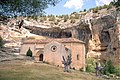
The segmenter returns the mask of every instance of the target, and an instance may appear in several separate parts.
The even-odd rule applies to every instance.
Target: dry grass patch
[[[72,71],[69,73],[63,72],[63,68],[55,67],[57,66],[52,66],[47,64],[37,63],[28,62],[24,61],[25,62],[17,61],[9,61],[5,62],[1,62],[0,65],[0,80],[105,80],[101,78],[100,79],[96,77],[95,76],[94,74],[92,75],[89,74],[84,72],[76,71]]]

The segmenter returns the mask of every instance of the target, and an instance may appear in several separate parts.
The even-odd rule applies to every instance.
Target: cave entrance
[[[101,32],[100,41],[103,43],[109,43],[111,41],[109,32],[107,31],[103,31]]]

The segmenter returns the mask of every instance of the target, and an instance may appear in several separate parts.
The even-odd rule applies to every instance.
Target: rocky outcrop
[[[31,21],[24,20],[24,24],[19,29],[18,24],[20,20],[12,20],[12,22],[9,21],[7,26],[8,26],[13,29],[10,30],[17,32],[17,34],[22,35],[26,36],[24,37],[28,37],[28,35],[32,33],[35,34],[42,36],[44,36],[48,38],[67,38],[71,37],[76,38],[85,42],[86,48],[86,57],[92,57],[106,61],[107,60],[111,59],[114,63],[115,64],[120,64],[120,11],[116,11],[116,9],[114,8],[109,10],[105,9],[98,11],[98,13],[89,12],[85,12],[84,15],[82,15],[81,19],[76,20],[76,22],[74,23],[68,23],[71,21],[69,20],[66,22],[65,23],[62,19],[60,23],[61,24],[59,27],[59,24],[55,26],[58,26],[56,27],[52,25],[48,27],[48,26],[41,25],[41,23],[33,21],[33,23],[29,22]],[[45,24],[47,24],[47,20],[46,22],[45,20]],[[49,24],[51,22],[49,21],[48,21]],[[63,28],[60,27],[63,26]],[[65,24],[65,28],[64,26]],[[81,14],[80,15],[81,17]]]
[[[111,59],[114,63],[115,64],[120,65],[120,49],[119,44],[120,46],[119,41],[120,39],[119,38],[120,34],[119,36],[120,30],[119,32],[120,28],[119,26],[120,26],[119,22],[120,22],[119,20],[118,20],[120,16],[108,15],[92,20],[91,22],[92,24],[92,30],[93,32],[92,37],[93,38],[89,39],[89,44],[88,42],[89,47],[88,50],[87,57],[94,57],[99,59],[100,57],[102,61],[103,60],[106,61]],[[117,13],[119,13],[118,11]]]

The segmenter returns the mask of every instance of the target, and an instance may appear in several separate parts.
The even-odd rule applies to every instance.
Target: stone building
[[[84,42],[74,38],[58,38],[56,39],[49,39],[33,40],[27,40],[23,41],[23,45],[22,43],[21,48],[20,54],[22,55],[26,55],[27,52],[29,48],[30,48],[33,54],[31,55],[34,57],[35,61],[43,61],[48,63],[51,64],[58,66],[63,66],[62,62],[63,60],[63,56],[64,56],[66,60],[67,56],[71,54],[72,61],[71,66],[71,68],[74,68],[78,70],[81,68],[84,68],[85,66],[85,47]]]

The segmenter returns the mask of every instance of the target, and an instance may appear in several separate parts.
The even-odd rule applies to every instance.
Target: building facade
[[[22,45],[21,46],[20,54],[22,55],[26,55],[27,52],[29,48],[30,48],[32,52],[32,56],[34,57],[35,61],[40,61],[49,62],[47,63],[55,65],[58,66],[63,66],[61,67],[65,66],[62,64],[63,58],[63,56],[66,60],[67,58],[67,56],[71,54],[71,59],[72,63],[71,64],[71,68],[77,69],[78,70],[85,67],[85,46],[84,42],[81,41],[77,39],[73,38],[61,38],[57,39],[49,39],[33,40],[27,40],[23,41]]]

